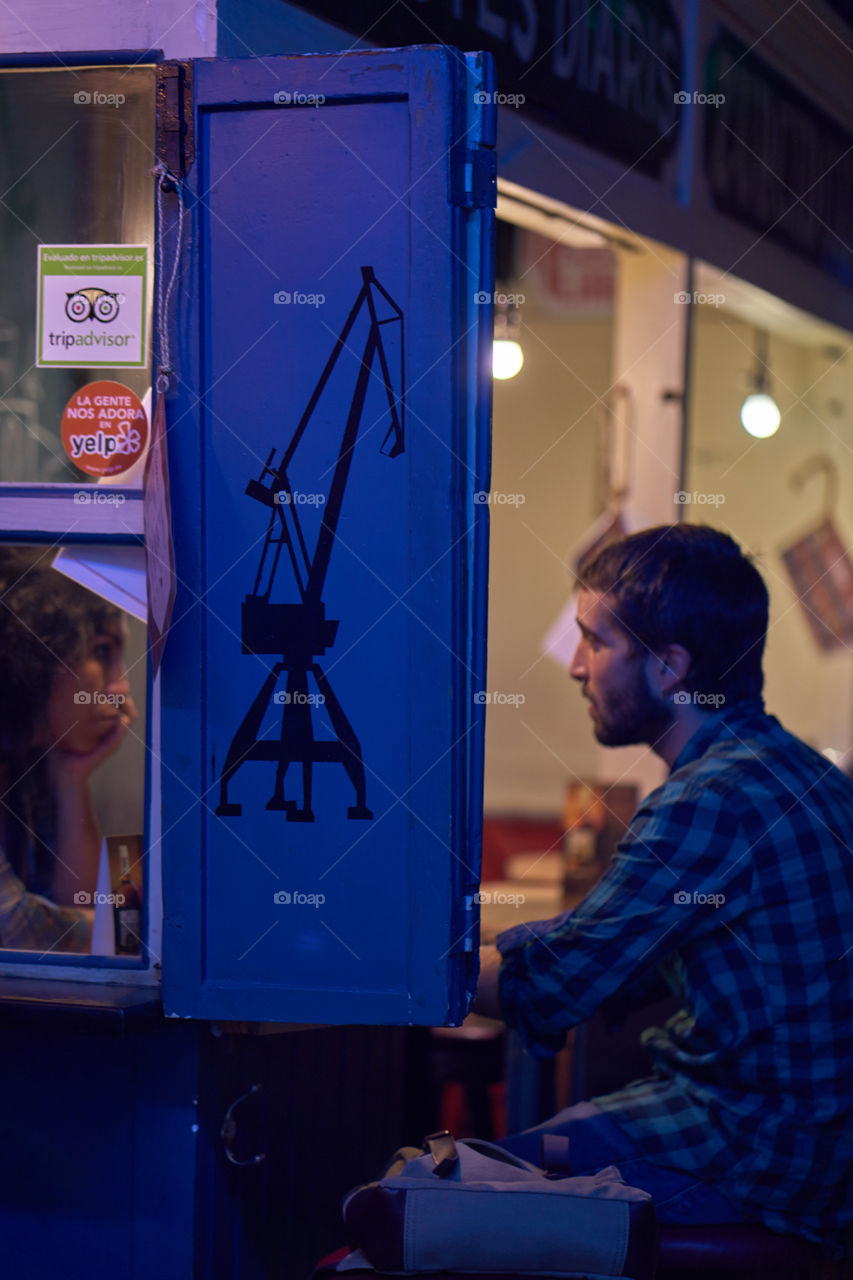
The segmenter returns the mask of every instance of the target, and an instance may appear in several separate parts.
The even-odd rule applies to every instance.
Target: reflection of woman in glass
[[[73,905],[92,901],[98,872],[101,838],[88,783],[94,770],[119,747],[137,712],[130,697],[123,655],[125,632],[121,611],[50,567],[50,549],[0,547],[0,906],[0,946],[7,948],[88,951],[92,916]]]

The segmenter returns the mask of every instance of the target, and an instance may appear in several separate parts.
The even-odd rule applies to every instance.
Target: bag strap
[[[447,1177],[454,1169],[458,1163],[458,1153],[455,1141],[451,1133],[447,1129],[425,1136],[424,1145],[433,1158],[435,1166],[432,1172],[439,1178]]]
[[[460,1141],[464,1146],[469,1149],[496,1161],[524,1170],[541,1172],[535,1165],[507,1151],[494,1143],[485,1140],[473,1138],[467,1138]]]

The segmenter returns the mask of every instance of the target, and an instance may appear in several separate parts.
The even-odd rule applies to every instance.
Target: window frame
[[[160,776],[160,676],[152,678],[151,665],[146,655],[145,692],[147,714],[143,792],[142,856],[146,867],[143,900],[143,954],[139,957],[41,953],[36,960],[34,951],[0,948],[0,978],[44,979],[130,987],[159,987],[161,978],[162,916]],[[141,487],[68,481],[50,483],[0,480],[0,541],[4,544],[44,544],[57,546],[116,545],[144,547],[143,495]],[[163,60],[162,50],[105,50],[101,51],[3,55],[0,59],[0,72],[78,71],[87,69],[156,66]],[[156,338],[153,287],[147,301],[148,362],[149,386],[153,386],[153,351]],[[75,494],[95,490],[123,495],[124,503],[80,503]],[[150,246],[153,280],[156,288],[156,205],[153,181],[151,186],[152,224],[155,240]],[[156,78],[152,106],[156,113]],[[114,373],[112,367],[104,367],[104,374]]]

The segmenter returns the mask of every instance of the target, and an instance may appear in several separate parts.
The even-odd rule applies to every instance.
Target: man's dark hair
[[[706,525],[683,524],[650,528],[608,544],[584,557],[577,569],[578,585],[611,598],[614,617],[637,648],[657,653],[670,643],[683,645],[693,662],[685,682],[688,692],[724,695],[727,704],[760,697],[763,685],[762,659],[768,620],[768,592],[760,573],[731,537]]]

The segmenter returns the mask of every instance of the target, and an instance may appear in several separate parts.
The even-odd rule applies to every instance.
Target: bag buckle
[[[435,1164],[433,1172],[437,1177],[443,1178],[448,1176],[458,1164],[458,1153],[455,1141],[450,1131],[444,1130],[426,1136],[423,1144],[432,1156]]]

